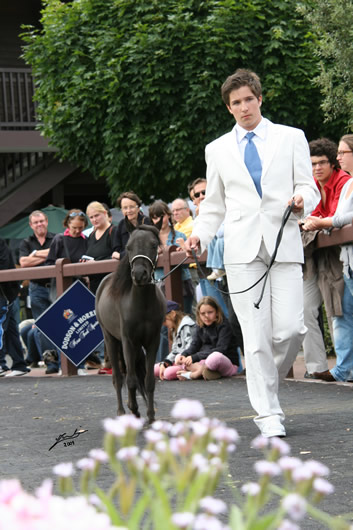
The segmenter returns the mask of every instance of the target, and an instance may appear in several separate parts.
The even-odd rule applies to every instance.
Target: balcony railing
[[[30,68],[0,68],[0,129],[5,130],[30,130],[35,128],[37,122],[36,119],[35,104],[33,100],[34,92],[33,76]]]

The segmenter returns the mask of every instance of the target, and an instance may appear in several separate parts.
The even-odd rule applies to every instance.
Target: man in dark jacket
[[[29,372],[25,362],[19,334],[18,325],[15,314],[15,301],[17,298],[19,290],[19,286],[18,282],[2,282],[0,285],[0,376],[11,377],[25,375]],[[14,269],[15,265],[10,251],[4,240],[0,238],[0,270]],[[6,360],[6,353],[10,356],[13,362],[11,370],[7,367]]]

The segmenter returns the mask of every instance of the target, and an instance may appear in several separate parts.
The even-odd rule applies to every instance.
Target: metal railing
[[[34,86],[32,73],[30,68],[0,68],[0,129],[11,130],[23,130],[34,129],[37,123],[36,116],[35,104],[33,99],[34,95]]]

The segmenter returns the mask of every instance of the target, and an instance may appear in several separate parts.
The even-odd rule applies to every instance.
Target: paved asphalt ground
[[[91,375],[84,377],[36,377],[34,370],[31,377],[0,378],[0,420],[1,424],[0,441],[0,478],[20,477],[26,489],[32,491],[47,477],[51,477],[53,465],[65,461],[75,461],[87,455],[91,448],[101,447],[103,435],[102,419],[116,415],[116,397],[110,376]],[[335,492],[320,505],[331,514],[353,512],[353,406],[353,385],[329,383],[300,379],[286,379],[281,388],[281,403],[286,415],[287,440],[292,449],[292,455],[305,459],[317,459],[328,465],[331,470],[330,480],[335,485]],[[259,433],[253,421],[253,412],[248,401],[245,378],[239,376],[234,378],[207,382],[203,381],[189,381],[157,382],[155,395],[157,419],[169,419],[172,406],[180,398],[200,399],[208,416],[222,419],[231,427],[236,428],[241,438],[237,451],[231,456],[230,467],[233,480],[238,486],[255,477],[253,465],[260,455],[250,447],[251,440]],[[75,439],[75,444],[65,447],[63,441],[49,451],[58,436],[63,433],[72,434],[79,428],[88,430]],[[232,491],[227,486],[218,493],[227,502],[232,501]],[[321,528],[318,524],[307,519],[301,528]],[[107,474],[101,478],[101,485],[111,484]],[[143,401],[139,398],[141,412],[144,417],[146,410]]]

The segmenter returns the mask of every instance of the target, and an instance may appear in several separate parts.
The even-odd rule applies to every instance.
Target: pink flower
[[[110,418],[107,418],[103,420],[103,424],[105,431],[119,438],[125,436],[126,432],[125,426],[119,421],[119,418],[114,419]]]
[[[45,479],[39,488],[36,489],[36,497],[41,500],[44,501],[48,500],[52,495],[53,487],[53,483],[51,479]]]
[[[197,400],[181,399],[174,406],[170,414],[175,418],[181,420],[196,420],[203,417],[205,413],[203,405]]]
[[[292,493],[283,498],[282,505],[285,510],[293,520],[297,521],[301,520],[305,517],[306,513],[306,509],[307,503],[303,497],[296,493]]]
[[[261,435],[259,435],[254,439],[253,439],[251,443],[251,447],[260,450],[267,448],[267,447],[269,443],[269,438],[267,438]]]
[[[204,436],[208,433],[209,429],[207,425],[199,421],[197,422],[193,422],[191,425],[191,427],[196,436],[200,437],[200,438]]]
[[[311,468],[304,463],[300,466],[295,468],[292,472],[292,478],[296,483],[298,482],[307,481],[312,479],[313,475]]]
[[[154,444],[162,440],[163,440],[163,434],[152,429],[148,429],[144,434],[145,438],[147,441],[148,442]]]
[[[109,458],[107,454],[104,450],[100,449],[93,449],[89,451],[89,456],[98,462],[103,463],[107,462]]]
[[[54,466],[53,470],[54,474],[55,474],[61,477],[66,478],[72,476],[74,473],[74,468],[73,464],[71,462],[67,463],[61,463]]]
[[[227,443],[235,443],[239,440],[239,436],[236,430],[231,428],[227,428],[226,426],[218,426],[212,430],[212,435],[217,441],[221,441]]]
[[[137,456],[139,452],[139,448],[135,446],[130,446],[128,447],[124,447],[119,450],[116,454],[117,459],[121,460],[122,461],[130,461],[134,460]]]
[[[288,455],[290,452],[290,446],[283,440],[277,437],[272,437],[274,438],[270,438],[270,443],[271,447],[279,452],[281,456]]]
[[[208,513],[214,515],[218,515],[222,513],[226,513],[227,509],[226,503],[219,499],[216,499],[210,496],[208,496],[200,500],[200,507]]]
[[[176,513],[172,515],[172,523],[176,526],[181,529],[185,529],[189,527],[193,522],[194,520],[194,516],[192,513],[188,512],[182,512],[180,513]]]
[[[197,453],[193,455],[192,460],[193,467],[194,467],[200,471],[201,473],[210,471],[209,470],[209,464],[208,460],[201,454]]]
[[[331,473],[330,472],[327,466],[326,466],[320,462],[315,460],[308,460],[305,464],[311,471],[313,476],[320,477],[327,476]]]
[[[83,458],[78,461],[77,461],[76,465],[79,469],[87,471],[93,471],[95,467],[95,460],[91,458]]]
[[[224,530],[225,528],[221,522],[216,518],[212,516],[205,514],[200,514],[195,518],[193,526],[193,530]]]
[[[155,430],[166,434],[169,433],[171,428],[172,428],[172,424],[171,423],[166,421],[158,420],[153,423],[151,427]]]
[[[15,479],[11,479],[9,480],[4,480],[0,482],[0,503],[4,503],[5,504],[11,502],[12,498],[14,497],[18,494],[22,492],[22,488],[20,483],[19,480]]]
[[[278,528],[278,530],[300,530],[300,527],[294,523],[288,520],[289,519],[284,519],[280,524],[280,525]]]
[[[260,486],[258,483],[250,482],[245,484],[244,484],[241,489],[243,493],[248,495],[251,496],[256,496],[260,491]]]
[[[302,466],[302,462],[299,458],[287,456],[282,456],[278,461],[279,466],[280,466],[283,471],[293,471],[293,470]]]
[[[330,494],[334,492],[334,486],[325,479],[319,477],[315,479],[313,483],[313,487],[315,491],[324,495],[326,495]]]
[[[220,451],[220,447],[217,444],[213,443],[209,443],[207,447],[208,454],[209,453],[213,455],[218,455]]]
[[[277,463],[273,462],[270,462],[266,460],[260,460],[255,463],[254,467],[256,472],[260,475],[266,475],[272,477],[280,474],[281,470]]]

